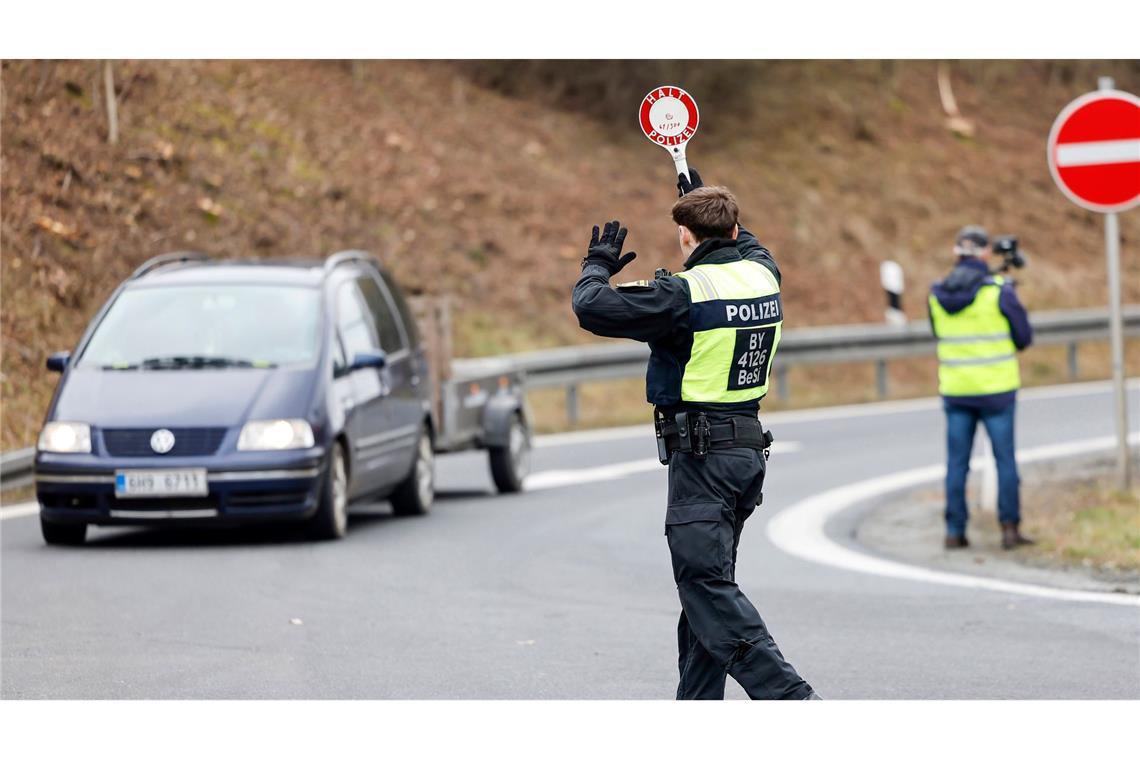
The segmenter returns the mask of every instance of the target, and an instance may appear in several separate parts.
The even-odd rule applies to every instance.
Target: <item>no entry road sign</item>
[[[1125,389],[1119,223],[1117,214],[1140,203],[1140,97],[1116,89],[1110,76],[1099,80],[1100,89],[1077,98],[1064,108],[1054,123],[1047,142],[1048,165],[1055,181],[1064,194],[1075,203],[1089,210],[1103,213],[1105,222],[1106,263],[1109,297],[1111,358],[1116,412],[1118,485],[1123,492],[1130,488],[1130,456],[1127,437],[1129,428]]]
[[[1129,93],[1116,90],[1102,90],[1081,96],[1065,107],[1054,123],[1048,141],[1048,163],[1055,182],[1070,200],[1089,210],[1108,213],[1126,210],[1140,203],[1140,99]]]
[[[642,100],[639,111],[639,120],[643,132],[649,140],[669,151],[674,161],[678,173],[688,173],[685,154],[686,144],[694,135],[699,125],[699,111],[693,97],[682,88],[667,85],[652,89]]]

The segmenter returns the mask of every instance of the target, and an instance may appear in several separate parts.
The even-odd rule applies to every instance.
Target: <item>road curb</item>
[[[1064,589],[1140,595],[1140,573],[1101,573],[1086,567],[1059,564],[1045,559],[1002,550],[996,513],[984,510],[971,510],[971,546],[963,550],[945,550],[942,544],[945,528],[943,490],[940,483],[922,485],[889,494],[859,510],[853,530],[853,542],[874,555],[927,568],[1018,582],[1033,583]],[[1092,472],[1103,473],[1109,452],[1105,450],[1071,458],[1065,462],[1063,478],[1050,477],[1060,469],[1055,462],[1039,461],[1021,467],[1023,481],[1036,481],[1044,487],[1062,487],[1071,478]],[[1029,535],[1034,536],[1034,511],[1031,504],[1025,514]]]
[[[936,482],[945,474],[944,464],[935,464],[877,477],[831,489],[807,498],[780,512],[767,524],[768,539],[784,552],[798,558],[846,570],[896,579],[990,591],[1062,601],[1105,604],[1140,607],[1140,597],[1121,594],[1071,590],[945,571],[939,571],[875,556],[835,542],[826,533],[826,524],[840,514],[868,503],[911,488]],[[1115,444],[1115,436],[1097,438],[1032,448],[1019,453],[1018,460],[1023,463],[1041,461],[1111,449]],[[1130,436],[1130,443],[1140,442],[1139,433]]]

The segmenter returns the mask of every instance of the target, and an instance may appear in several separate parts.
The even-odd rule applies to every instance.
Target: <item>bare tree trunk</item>
[[[946,124],[948,129],[958,135],[965,137],[972,137],[975,131],[974,123],[961,115],[952,89],[949,64],[945,61],[938,63],[937,72],[937,80],[940,98],[943,109],[947,117]]]
[[[103,60],[103,72],[105,99],[108,124],[108,142],[114,146],[118,141],[118,125],[117,102],[115,93],[114,80],[111,60]]]
[[[951,84],[949,66],[944,60],[938,64],[937,73],[937,78],[941,103],[947,117],[958,117],[961,115],[954,97]]]

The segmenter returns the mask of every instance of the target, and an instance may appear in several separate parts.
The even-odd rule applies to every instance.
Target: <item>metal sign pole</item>
[[[1118,484],[1121,490],[1129,490],[1131,481],[1128,441],[1128,416],[1125,384],[1120,259],[1120,236],[1118,215],[1114,212],[1105,213],[1105,243],[1109,297],[1111,357],[1115,402],[1117,437],[1117,462]],[[1115,89],[1112,77],[1101,77],[1098,82],[1100,90]]]
[[[1123,332],[1122,323],[1119,222],[1117,212],[1105,213],[1105,236],[1109,295],[1111,355],[1118,440],[1117,445],[1117,464],[1119,488],[1126,491],[1130,486],[1130,461],[1128,443],[1128,415],[1125,386]]]

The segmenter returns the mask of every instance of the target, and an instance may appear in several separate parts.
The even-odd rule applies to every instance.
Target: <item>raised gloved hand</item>
[[[682,197],[693,190],[705,186],[698,172],[693,167],[689,167],[688,176],[682,173],[678,174],[678,179],[677,186],[679,193],[679,197]]]
[[[607,269],[611,276],[615,275],[629,263],[636,258],[636,253],[631,251],[623,256],[621,253],[628,230],[620,225],[618,220],[605,223],[604,228],[599,238],[599,227],[594,225],[587,255],[583,260],[583,268],[588,265],[599,265]]]

